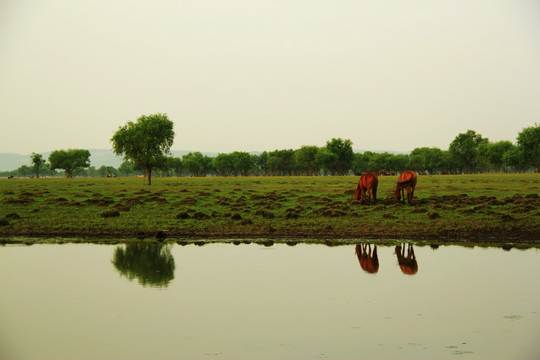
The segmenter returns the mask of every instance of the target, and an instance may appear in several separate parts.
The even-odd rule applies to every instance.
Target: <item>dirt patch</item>
[[[116,217],[120,216],[120,212],[118,210],[110,209],[112,210],[107,210],[103,212],[102,212],[100,216],[106,218],[112,217]]]
[[[200,212],[195,212],[192,217],[194,219],[201,220],[210,218],[210,216],[204,213],[199,211]]]
[[[10,213],[5,216],[5,218],[8,220],[16,220],[20,219],[20,215],[16,213]]]
[[[88,199],[83,202],[84,205],[106,206],[113,204],[115,202],[112,198],[108,197],[103,197],[105,198],[98,198]]]
[[[176,218],[179,219],[189,219],[190,217],[189,213],[187,212],[181,212],[177,214]]]
[[[272,213],[268,211],[264,210],[259,210],[257,211],[256,211],[255,215],[259,215],[263,217],[263,218],[267,218],[270,219],[275,217],[276,216]]]
[[[6,198],[1,201],[5,204],[11,204],[26,205],[30,204],[34,202],[34,200],[33,198],[25,197],[20,197],[18,198]]]
[[[180,204],[193,206],[194,205],[198,202],[198,200],[191,197],[187,197],[179,201]]]

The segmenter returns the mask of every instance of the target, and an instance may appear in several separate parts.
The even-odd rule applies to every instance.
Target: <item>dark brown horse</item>
[[[415,275],[418,271],[418,266],[414,251],[412,244],[408,244],[406,247],[405,243],[403,246],[399,245],[395,247],[395,253],[396,253],[399,266],[403,274],[410,275]]]
[[[360,178],[354,195],[355,199],[359,200],[363,203],[365,202],[367,196],[367,202],[370,203],[371,201],[371,194],[373,194],[373,202],[376,203],[377,199],[378,176],[374,171],[369,173],[363,173]]]
[[[377,273],[379,268],[379,264],[377,252],[377,247],[378,246],[374,245],[373,253],[372,253],[370,244],[364,244],[360,245],[356,245],[356,249],[355,249],[361,268],[365,271],[369,273],[373,274]]]
[[[400,174],[396,188],[395,193],[395,199],[401,202],[401,199],[403,199],[403,204],[405,201],[405,197],[404,192],[406,188],[407,194],[407,200],[410,205],[414,196],[414,192],[417,182],[417,176],[415,172],[411,171],[405,171]]]

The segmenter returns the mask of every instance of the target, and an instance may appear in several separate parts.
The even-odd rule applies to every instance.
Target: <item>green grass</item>
[[[154,178],[151,186],[144,185],[142,179],[128,178],[100,179],[0,179],[0,235],[6,239],[20,236],[65,237],[93,238],[97,241],[139,237],[154,238],[159,231],[163,231],[169,239],[209,238],[257,238],[338,239],[425,239],[502,242],[513,241],[540,241],[540,174],[492,174],[494,175],[419,176],[414,205],[400,205],[393,198],[393,191],[397,177],[379,177],[378,203],[374,205],[363,205],[352,199],[358,177],[259,177],[203,178]]]

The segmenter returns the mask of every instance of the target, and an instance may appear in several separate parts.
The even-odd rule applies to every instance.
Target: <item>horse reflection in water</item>
[[[398,262],[400,268],[403,273],[409,275],[415,275],[418,271],[418,266],[414,251],[412,244],[406,244],[408,245],[403,244],[403,246],[398,244],[395,248],[395,252],[397,256]]]
[[[372,252],[370,244],[362,244],[360,245],[356,245],[356,254],[358,258],[360,265],[364,271],[373,274],[377,273],[379,268],[379,263],[377,253],[377,247],[375,244]]]

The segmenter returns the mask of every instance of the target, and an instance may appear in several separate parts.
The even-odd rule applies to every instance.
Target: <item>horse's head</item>
[[[394,195],[396,201],[400,201],[400,187],[401,186],[397,185],[395,190]]]

